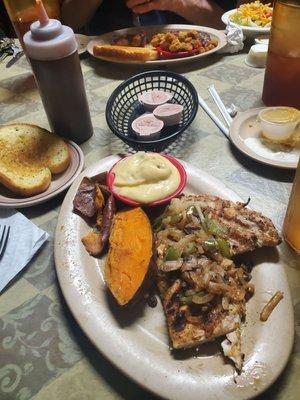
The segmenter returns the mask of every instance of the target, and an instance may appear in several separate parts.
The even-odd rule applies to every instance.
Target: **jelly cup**
[[[285,108],[286,107],[271,107],[263,109],[259,114],[258,117],[264,137],[271,140],[278,141],[283,141],[289,139],[295,130],[299,121],[299,117],[294,120],[281,122],[272,122],[267,119],[264,115],[267,110],[273,110]],[[300,116],[300,111],[299,114]]]
[[[139,101],[147,111],[152,111],[158,106],[166,103],[170,101],[173,97],[173,93],[167,91],[154,89],[149,91],[144,92],[138,96]],[[160,93],[164,96],[161,100],[157,100],[155,101],[148,98],[146,96],[152,92],[156,93],[154,92]]]
[[[110,170],[107,175],[107,185],[109,189],[115,198],[126,204],[133,206],[145,206],[149,207],[156,206],[168,203],[171,199],[179,195],[183,190],[186,184],[187,178],[185,169],[181,163],[175,158],[171,156],[163,154],[159,154],[165,158],[169,161],[175,166],[179,173],[180,177],[180,182],[176,190],[170,195],[161,199],[157,200],[153,202],[145,203],[140,203],[133,200],[127,197],[121,195],[117,193],[115,189],[114,184],[115,175],[113,170],[118,163],[131,156],[131,155],[121,159],[116,163],[113,166]]]

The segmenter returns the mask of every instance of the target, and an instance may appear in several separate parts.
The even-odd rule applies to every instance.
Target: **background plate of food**
[[[204,393],[207,400],[217,399],[228,400],[248,399],[256,396],[272,384],[284,368],[292,348],[294,331],[293,309],[287,280],[279,249],[264,247],[246,254],[245,261],[254,266],[251,273],[252,277],[249,285],[249,277],[245,280],[247,273],[238,268],[241,286],[256,289],[246,306],[246,321],[242,329],[242,347],[245,357],[239,359],[241,370],[239,374],[231,361],[222,354],[219,340],[202,344],[195,349],[183,350],[170,350],[170,339],[173,343],[173,349],[178,348],[190,338],[189,346],[203,341],[203,332],[196,329],[200,318],[189,315],[188,325],[183,315],[172,324],[173,312],[166,312],[169,323],[169,335],[162,305],[159,300],[155,308],[147,306],[140,296],[131,305],[120,296],[128,293],[128,281],[132,282],[132,274],[138,271],[134,268],[129,275],[123,273],[127,255],[140,249],[140,243],[148,236],[147,248],[141,260],[145,261],[145,254],[149,255],[151,233],[145,220],[148,209],[134,208],[118,211],[120,217],[113,218],[108,256],[92,257],[86,250],[81,239],[89,232],[91,237],[98,234],[102,240],[106,231],[98,232],[91,229],[90,219],[84,218],[73,207],[87,206],[88,201],[72,201],[88,194],[87,189],[99,191],[100,185],[94,190],[95,181],[102,179],[102,189],[105,182],[104,173],[108,171],[120,160],[120,156],[109,156],[84,171],[75,181],[66,196],[59,215],[55,238],[55,263],[60,284],[66,300],[78,323],[97,348],[119,369],[142,386],[164,398],[179,400],[199,400],[199,393]],[[255,242],[259,246],[264,244],[275,245],[280,241],[278,233],[270,220],[246,207],[245,203],[234,203],[242,200],[221,182],[203,171],[183,162],[187,175],[186,195],[195,194],[176,199],[178,207],[185,207],[184,201],[196,201],[194,206],[189,206],[183,220],[198,224],[197,210],[211,204],[222,207],[226,223],[237,223],[239,227],[243,225],[243,235],[239,234],[235,254],[248,250],[256,234],[263,240]],[[160,288],[165,310],[169,303],[166,297],[173,299],[171,303],[175,307],[183,300],[189,310],[189,297],[201,307],[201,302],[210,300],[202,297],[202,293],[181,298],[172,286],[177,282],[171,280],[172,291]],[[156,240],[154,250],[167,268],[162,274],[179,273],[176,257],[176,249],[170,250],[162,259],[160,251],[164,251]],[[169,223],[181,223],[175,209],[172,215],[165,214],[162,221],[162,209],[156,209],[157,221],[152,227],[155,236],[160,229],[168,228]],[[214,325],[221,315],[201,321],[206,325],[208,335],[221,336],[224,331],[216,332]],[[232,337],[225,347],[226,355],[236,361],[235,352],[237,344]],[[111,212],[111,194],[104,205],[102,224],[107,225],[107,217]],[[113,257],[125,244],[130,247],[130,252],[124,252],[122,262],[116,262]],[[170,240],[178,230],[171,229],[160,236],[161,240]],[[124,276],[124,290],[117,284],[113,284],[112,273],[120,271],[115,277],[117,282]],[[185,222],[181,227],[183,235],[189,235],[192,225]],[[268,319],[264,322],[270,309],[265,309],[281,299],[280,303],[276,306]],[[101,191],[93,197],[100,204],[105,196],[101,196]],[[130,212],[139,213],[139,217],[129,222]],[[244,288],[231,294],[244,297]],[[258,229],[255,235],[247,235],[254,225]],[[218,286],[221,291],[229,281],[225,279]],[[191,243],[186,241],[187,251],[192,252]],[[218,261],[212,264],[218,276]],[[131,231],[131,235],[124,235],[122,229]],[[217,229],[218,224],[210,224],[210,229]],[[80,194],[78,190],[83,182],[85,186]],[[218,196],[232,201],[218,199],[211,196]],[[118,293],[108,290],[112,285]],[[224,300],[223,308],[230,312]],[[248,217],[253,220],[251,224],[246,223]],[[194,257],[187,256],[188,261],[192,262]],[[218,294],[215,300],[221,306]],[[235,241],[238,236],[232,235],[231,239]],[[145,235],[140,233],[144,225]],[[134,223],[139,229],[133,229]],[[278,293],[271,302],[274,293]],[[229,329],[225,323],[223,329]],[[183,331],[187,336],[179,335]],[[136,256],[131,259],[136,263]]]
[[[257,1],[256,2],[244,4],[237,9],[235,9],[228,11],[222,15],[222,21],[227,25],[229,21],[234,25],[239,26],[242,30],[245,36],[249,38],[253,38],[259,35],[265,34],[269,34],[271,25],[272,18],[273,8],[270,7],[270,4],[263,4]]]
[[[124,64],[145,64],[152,66],[181,63],[195,60],[208,55],[214,53],[226,45],[226,38],[225,34],[217,30],[211,28],[191,25],[186,25],[170,24],[172,25],[151,26],[143,27],[145,35],[141,34],[137,28],[128,28],[104,34],[90,41],[87,47],[88,52],[93,56],[103,60]]]

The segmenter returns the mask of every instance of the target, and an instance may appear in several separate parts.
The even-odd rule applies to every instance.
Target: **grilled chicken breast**
[[[191,195],[183,196],[180,201],[187,206],[191,203],[199,206],[204,214],[209,220],[217,223],[216,230],[220,226],[218,236],[222,237],[227,240],[231,247],[232,255],[236,255],[266,246],[275,246],[281,243],[281,239],[272,221],[258,212],[247,208],[244,203],[234,202],[209,195]]]
[[[222,343],[224,354],[233,360],[238,370],[242,368],[243,356],[241,345],[241,325],[246,313],[246,302],[254,293],[254,285],[250,283],[251,275],[246,266],[236,264],[231,258],[235,255],[264,246],[275,246],[280,242],[280,238],[272,222],[261,214],[246,208],[244,203],[236,203],[207,195],[190,195],[174,199],[161,216],[154,222],[156,259],[155,275],[166,317],[171,344],[174,349],[190,348],[226,335],[226,339]]]
[[[253,286],[249,282],[251,276],[244,268],[235,266],[232,261],[223,258],[216,261],[203,255],[193,255],[185,258],[179,270],[173,270],[167,273],[157,268],[156,272],[157,282],[166,317],[169,334],[173,349],[194,347],[205,342],[211,341],[218,337],[223,336],[240,327],[240,323],[245,315],[245,302],[253,293]]]

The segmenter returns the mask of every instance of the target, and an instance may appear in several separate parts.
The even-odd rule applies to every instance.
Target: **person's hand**
[[[210,26],[219,29],[223,29],[224,27],[221,21],[221,16],[224,11],[215,2],[215,0],[126,0],[127,7],[137,14],[143,14],[153,10],[170,11],[184,18],[191,23],[199,25]]]
[[[138,14],[142,14],[146,13],[150,11],[156,10],[167,11],[165,10],[171,11],[175,10],[176,6],[181,2],[177,0],[128,0],[126,3],[127,7],[131,9],[134,13]]]

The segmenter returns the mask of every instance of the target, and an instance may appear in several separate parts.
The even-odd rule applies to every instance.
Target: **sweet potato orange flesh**
[[[95,207],[97,211],[103,208],[105,204],[105,200],[103,194],[99,185],[99,184],[96,183],[95,186]]]
[[[147,273],[152,253],[152,232],[150,223],[147,216],[140,207],[130,209],[118,212],[114,218],[109,241],[110,247],[106,262],[105,271],[105,276],[106,282],[109,288],[119,305],[123,306],[130,302],[142,284]]]

